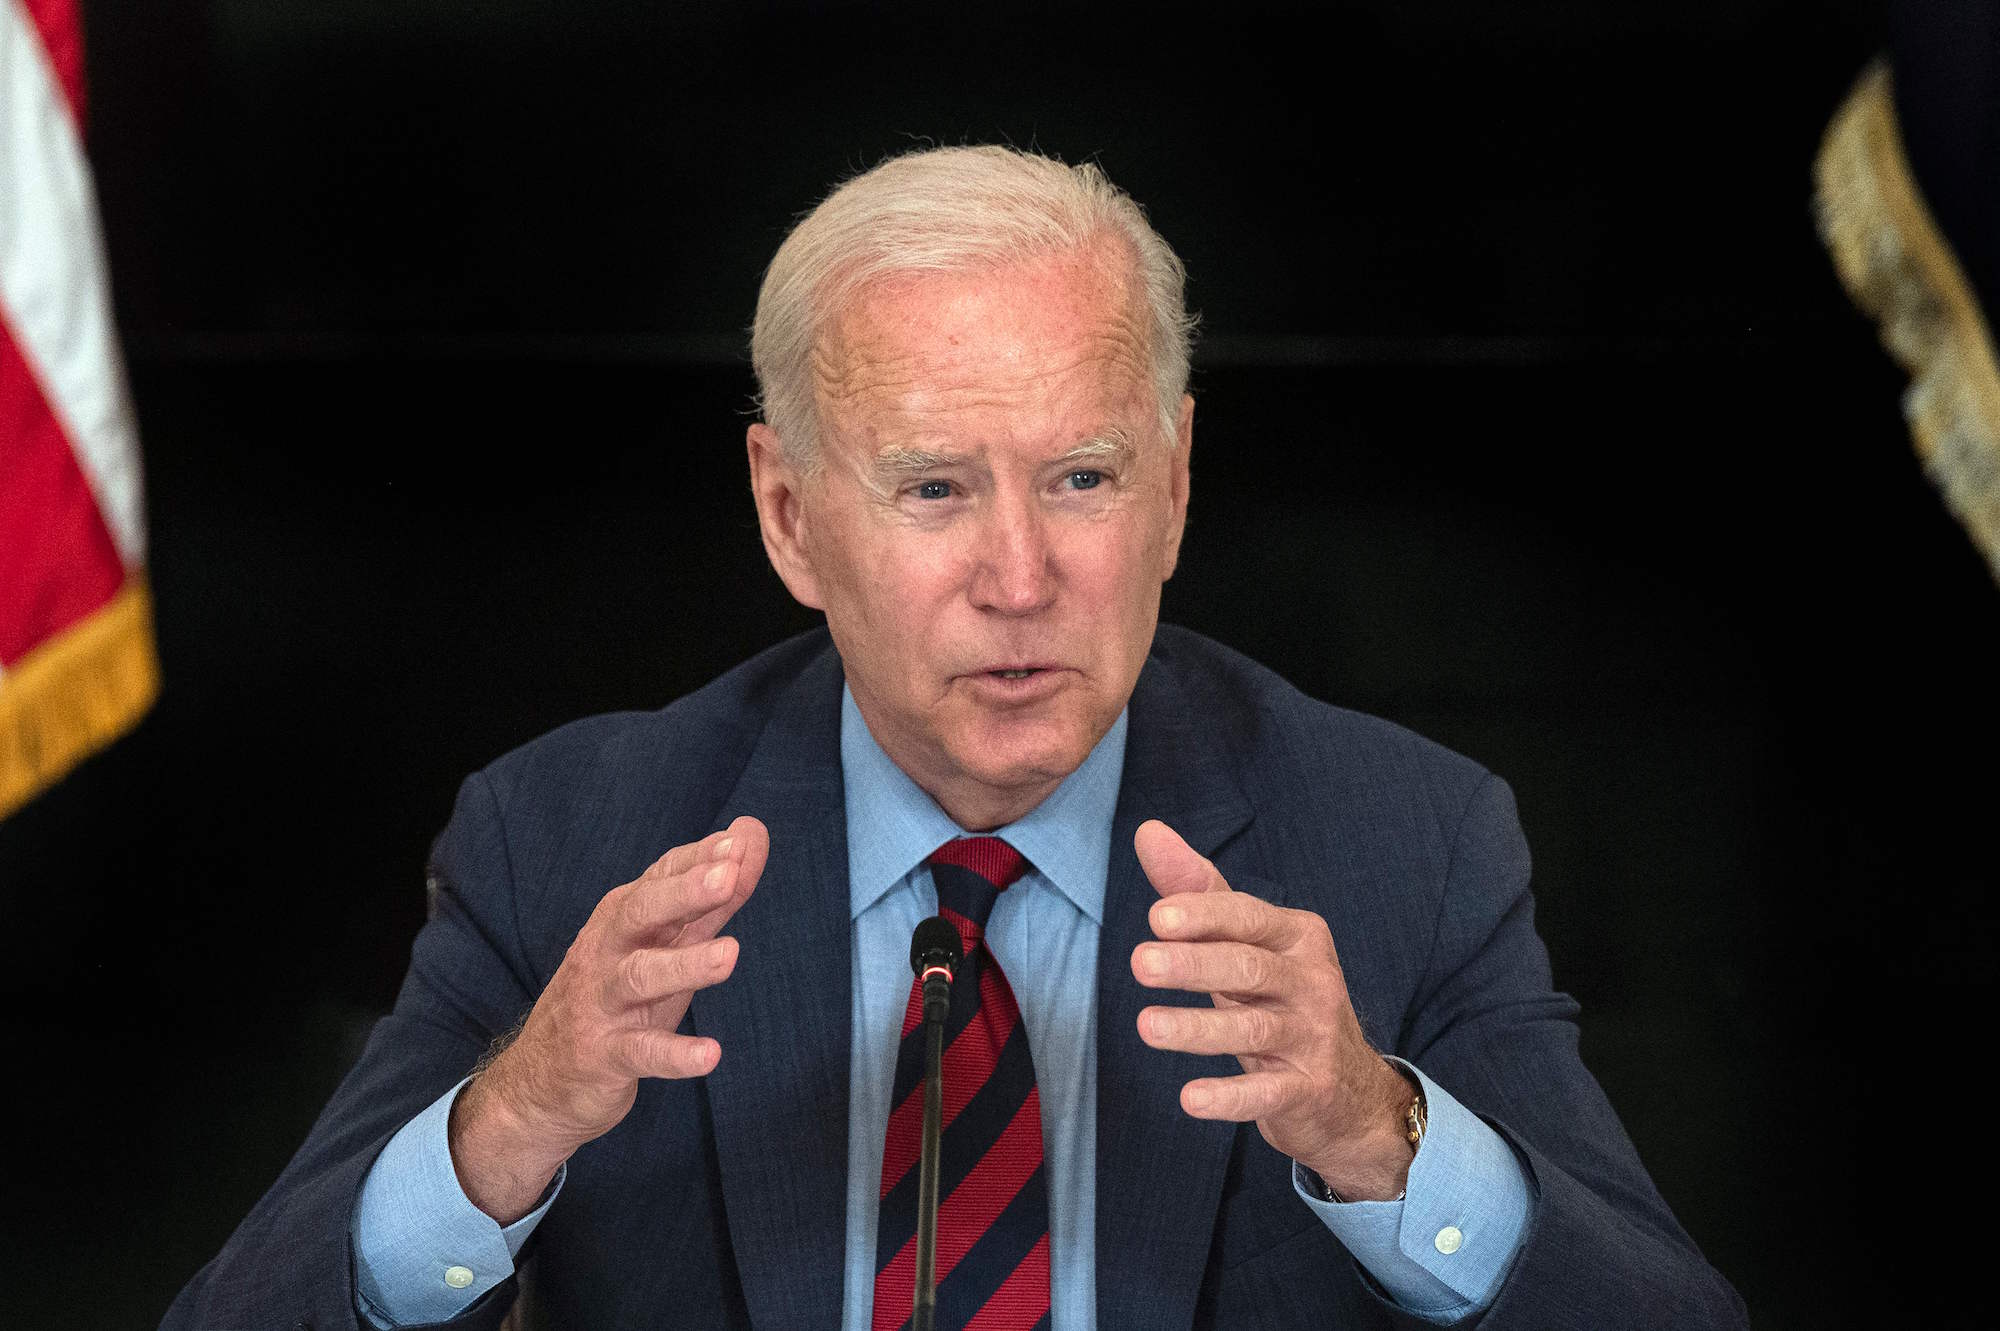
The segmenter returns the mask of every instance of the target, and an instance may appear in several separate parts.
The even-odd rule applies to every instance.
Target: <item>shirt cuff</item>
[[[561,1166],[534,1210],[504,1228],[472,1204],[463,1192],[450,1157],[448,1134],[449,1113],[468,1076],[395,1133],[371,1167],[361,1189],[352,1226],[356,1269],[357,1308],[379,1329],[450,1320],[514,1273],[513,1260],[561,1189],[567,1166]]]
[[[1393,1065],[1419,1080],[1427,1102],[1427,1128],[1409,1172],[1405,1198],[1391,1202],[1329,1202],[1318,1199],[1308,1185],[1305,1167],[1293,1161],[1294,1190],[1403,1309],[1432,1321],[1453,1321],[1483,1310],[1493,1303],[1526,1233],[1531,1207],[1531,1183],[1522,1165],[1501,1135],[1405,1060],[1390,1058]]]

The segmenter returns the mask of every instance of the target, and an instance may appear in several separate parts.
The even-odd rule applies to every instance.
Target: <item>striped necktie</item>
[[[982,937],[997,895],[1027,870],[1023,856],[997,837],[971,837],[945,843],[929,859],[941,912],[962,934],[965,958],[954,979],[942,1061],[942,1112],[936,1264],[936,1331],[1046,1331],[1050,1324],[1048,1205],[1040,1109],[1026,1029],[1010,986]],[[904,1018],[885,1146],[876,1257],[872,1331],[897,1331],[910,1325],[914,1286],[924,1061],[920,986],[914,984]]]

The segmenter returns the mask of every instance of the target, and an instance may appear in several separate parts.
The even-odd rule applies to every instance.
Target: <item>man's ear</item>
[[[806,479],[785,453],[775,431],[761,421],[748,427],[747,448],[751,482],[763,543],[772,565],[796,600],[811,609],[824,609],[808,541],[805,495]]]
[[[1177,567],[1178,554],[1186,522],[1190,482],[1190,462],[1194,400],[1191,395],[1184,395],[1180,406],[1170,466],[1171,506],[1164,542],[1162,570],[1162,581],[1169,579]]]

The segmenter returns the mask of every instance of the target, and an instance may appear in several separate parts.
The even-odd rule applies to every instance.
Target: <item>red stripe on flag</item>
[[[80,131],[85,118],[84,55],[80,20],[75,0],[21,0],[26,13],[39,33],[48,58],[63,91],[73,119]]]
[[[61,427],[5,321],[0,314],[0,665],[12,665],[30,650],[110,602],[125,578],[122,562],[88,482]]]

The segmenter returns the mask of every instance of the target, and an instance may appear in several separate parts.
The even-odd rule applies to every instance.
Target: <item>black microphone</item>
[[[962,958],[962,940],[956,928],[942,916],[933,916],[921,922],[913,933],[910,957],[912,968],[923,986],[923,1019],[927,1022],[943,1022],[948,1014],[951,984]]]
[[[920,1160],[920,1187],[912,1323],[912,1331],[933,1331],[935,1312],[935,1254],[941,1121],[941,1062],[945,1021],[949,1014],[951,984],[962,958],[962,941],[957,928],[941,916],[932,916],[916,926],[911,943],[911,965],[922,986],[925,1045],[925,1108]]]

